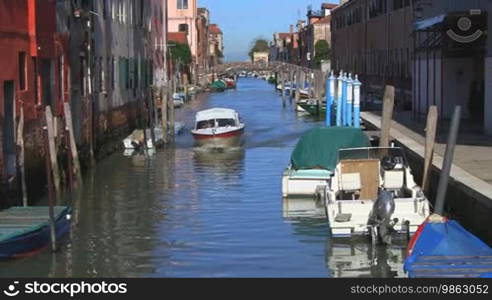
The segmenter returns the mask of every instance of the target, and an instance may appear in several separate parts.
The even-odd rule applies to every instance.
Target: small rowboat
[[[197,145],[205,147],[218,148],[236,147],[240,145],[245,126],[240,120],[239,115],[235,110],[222,108],[214,108],[204,111],[198,112],[196,116],[195,129],[191,131]]]
[[[49,207],[14,207],[0,212],[0,259],[20,258],[33,255],[50,245],[51,239],[50,232],[49,211]],[[61,238],[69,232],[70,227],[71,211],[69,207],[54,207],[55,225],[56,239]]]
[[[436,277],[440,278],[447,277],[453,278],[462,277],[479,277],[488,278],[492,277],[492,249],[485,243],[462,227],[458,222],[444,218],[436,214],[428,218],[419,228],[410,243],[404,268],[410,278],[417,278],[422,277],[427,278]]]

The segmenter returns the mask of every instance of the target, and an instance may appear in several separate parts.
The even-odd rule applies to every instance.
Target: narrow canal
[[[117,153],[99,163],[96,169],[86,176],[84,189],[72,201],[74,208],[74,226],[70,238],[64,241],[59,252],[55,255],[47,251],[28,259],[0,262],[0,276],[21,277],[315,277],[403,277],[402,265],[405,249],[398,247],[373,249],[364,242],[333,242],[327,236],[328,228],[323,209],[312,200],[281,200],[281,174],[289,162],[291,152],[301,134],[310,128],[323,124],[304,116],[297,115],[289,101],[284,107],[280,97],[268,83],[257,79],[241,79],[237,89],[207,96],[188,104],[177,112],[177,120],[186,123],[187,131],[177,138],[175,147],[160,151],[150,159],[140,155],[130,157]],[[210,153],[193,147],[193,140],[189,132],[196,112],[211,107],[227,107],[239,111],[246,125],[246,140],[243,148],[219,153]]]

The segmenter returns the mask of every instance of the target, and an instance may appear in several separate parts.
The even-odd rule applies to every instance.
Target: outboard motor
[[[372,235],[374,244],[378,240],[382,243],[387,245],[391,244],[391,238],[394,231],[393,226],[398,223],[398,219],[391,219],[395,211],[395,204],[394,197],[392,193],[388,191],[382,190],[379,194],[377,199],[373,206],[371,214],[369,218],[369,225],[371,225],[373,230]]]

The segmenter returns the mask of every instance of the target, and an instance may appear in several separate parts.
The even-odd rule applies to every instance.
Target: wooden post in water
[[[286,97],[285,92],[286,78],[286,74],[282,71],[281,75],[280,75],[281,80],[281,84],[282,102],[285,107],[286,104]]]
[[[458,105],[455,109],[454,115],[452,120],[450,132],[445,153],[444,160],[437,192],[435,207],[435,213],[442,216],[444,213],[444,207],[449,179],[452,167],[454,157],[454,153],[459,131],[460,122],[461,118],[461,107]]]
[[[309,74],[309,98],[317,98],[316,94],[317,90],[316,83],[316,73],[310,71]],[[313,77],[314,75],[314,79]]]
[[[297,106],[300,99],[301,80],[301,72],[302,72],[299,68],[296,72],[295,82],[296,86],[295,91],[295,106],[297,110]]]
[[[155,101],[154,88],[150,88],[149,91],[149,112],[148,116],[149,120],[148,121],[148,125],[150,129],[151,139],[152,144],[154,148],[156,147],[155,130],[156,120],[155,115],[156,117]]]
[[[76,182],[77,182],[75,186],[78,187],[83,184],[82,174],[81,170],[79,157],[75,140],[72,117],[71,108],[69,103],[64,103],[64,113],[66,126],[68,127],[69,141],[70,147],[69,151],[71,155],[75,174],[76,176]]]
[[[168,142],[168,92],[170,88],[169,83],[164,92],[164,88],[159,89],[159,93],[161,102],[161,123],[163,135],[163,139],[164,143]]]
[[[45,159],[46,173],[48,189],[48,203],[50,230],[51,248],[53,252],[56,252],[56,231],[55,227],[54,206],[54,200],[55,196],[53,180],[53,172],[52,167],[53,165],[51,161],[51,145],[50,139],[48,118],[46,118],[46,126],[44,126],[43,130],[45,154]]]
[[[393,86],[387,85],[385,91],[383,107],[383,112],[381,128],[380,147],[389,147],[390,141],[390,131],[392,123],[393,114],[394,106],[395,88]]]
[[[25,158],[24,135],[24,110],[22,106],[20,109],[20,115],[19,124],[17,130],[17,136],[18,158],[18,165],[20,173],[21,180],[22,198],[23,206],[26,207],[28,206],[28,202],[27,191],[25,176]]]
[[[313,94],[314,98],[316,101],[317,110],[318,114],[319,115],[321,111],[321,104],[319,94],[319,88],[318,73],[316,72],[314,72],[314,78],[310,80],[312,81],[311,85],[313,89]],[[311,75],[310,77],[312,77]]]
[[[58,196],[61,190],[60,187],[61,182],[60,177],[58,163],[57,158],[57,154],[54,135],[53,117],[52,112],[50,106],[46,106],[45,111],[48,140],[49,152],[48,152],[52,168],[51,166],[53,175],[53,179],[55,190],[56,195]]]
[[[430,175],[433,162],[433,158],[435,145],[435,140],[437,128],[438,113],[437,106],[431,106],[429,110],[426,127],[426,135],[425,154],[424,169],[422,187],[424,194],[428,193],[429,181]]]
[[[173,96],[174,94],[177,90],[177,85],[176,78],[174,75],[171,84],[172,89],[171,89],[169,94],[168,94],[169,114],[169,127],[170,135],[173,139],[174,138],[175,132],[175,118],[174,105]]]
[[[292,100],[294,96],[294,90],[293,88],[295,76],[295,72],[290,66],[289,68],[289,72],[290,84],[289,82],[290,87],[289,91],[290,95],[290,99]]]
[[[67,170],[68,176],[68,189],[70,195],[72,191],[74,186],[74,181],[73,177],[74,175],[73,160],[72,156],[70,152],[70,148],[71,146],[68,126],[65,119],[65,128],[64,133],[65,141],[67,148],[67,166],[68,172]]]

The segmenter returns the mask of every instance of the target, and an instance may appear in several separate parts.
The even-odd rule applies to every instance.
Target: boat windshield
[[[377,159],[384,163],[387,162],[396,162],[406,167],[408,164],[404,152],[401,148],[358,148],[354,149],[344,149],[339,151],[339,161],[346,160],[368,160]]]
[[[213,119],[209,120],[200,121],[198,122],[196,128],[198,130],[202,129],[215,128],[215,120]]]
[[[236,126],[236,123],[234,119],[217,119],[218,127],[226,127],[230,126],[232,127]]]

